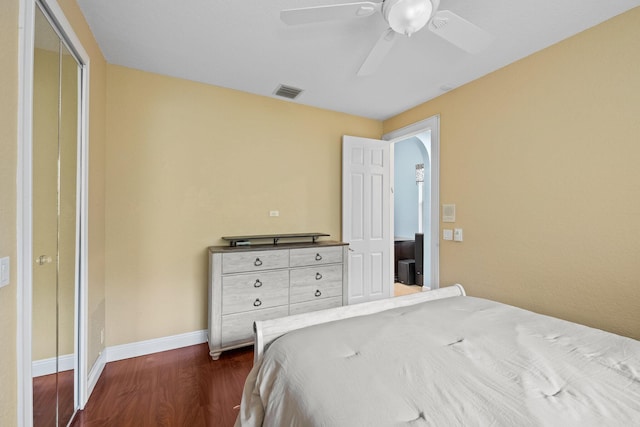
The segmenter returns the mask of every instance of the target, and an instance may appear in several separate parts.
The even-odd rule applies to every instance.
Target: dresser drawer
[[[343,263],[343,246],[330,246],[328,247],[307,248],[297,249],[292,249],[289,251],[290,261],[290,267],[307,266],[337,263]]]
[[[290,277],[290,304],[331,297],[342,296],[342,287],[343,283],[342,278],[343,265],[329,265],[316,267],[302,268],[291,270]]]
[[[290,307],[289,314],[291,315],[305,313],[319,310],[332,308],[342,306],[342,297],[340,296],[338,297],[332,297],[319,299],[300,303],[292,304]]]
[[[208,308],[208,336],[210,355],[216,361],[223,351],[252,344],[253,340],[253,322],[259,320],[265,320],[295,314],[341,306],[345,298],[348,274],[346,261],[343,257],[347,246],[340,242],[327,241],[315,243],[301,242],[235,247],[223,246],[209,247]]]
[[[247,274],[228,275],[222,277],[222,315],[228,314],[269,308],[289,304],[289,270],[280,270],[278,271],[264,271]]]
[[[222,316],[222,327],[221,340],[222,346],[230,346],[253,341],[253,323],[257,320],[266,320],[280,317],[284,317],[288,315],[288,306],[274,308],[254,311],[247,313],[234,314]]]
[[[232,253],[225,253],[222,257],[222,274],[256,271],[283,268],[289,267],[289,250],[273,250],[271,251],[255,251]]]

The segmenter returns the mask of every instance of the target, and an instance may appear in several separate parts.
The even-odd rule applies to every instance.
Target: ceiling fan
[[[373,1],[366,1],[317,6],[302,8],[281,10],[280,15],[281,20],[288,25],[298,25],[349,18],[366,17],[380,11],[389,28],[384,31],[369,53],[358,71],[357,76],[372,75],[390,51],[399,34],[409,36],[427,26],[430,31],[463,50],[470,53],[475,54],[485,49],[494,38],[489,33],[450,11],[446,10],[438,10],[440,0],[382,0],[377,2]]]

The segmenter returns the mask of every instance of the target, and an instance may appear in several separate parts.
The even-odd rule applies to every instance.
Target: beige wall
[[[381,137],[381,122],[303,106],[297,104],[110,65],[107,69],[107,195],[106,199],[107,321],[107,345],[115,345],[206,329],[207,262],[206,247],[221,243],[220,236],[242,234],[317,231],[330,233],[335,240],[341,237],[341,135],[346,134]],[[280,210],[280,217],[269,218],[269,210]]]
[[[16,291],[16,178],[17,150],[17,112],[18,90],[18,10],[19,4],[17,0],[0,1],[0,257],[11,256],[11,284],[0,289],[0,361],[0,426],[16,426],[17,384],[16,337],[17,320]]]
[[[435,114],[441,114],[441,202],[457,204],[457,226],[464,229],[464,243],[441,242],[441,279],[444,284],[463,282],[469,294],[493,299],[640,339],[640,87],[640,7],[625,14],[384,122],[385,133]],[[440,228],[453,228],[452,224],[443,224]]]

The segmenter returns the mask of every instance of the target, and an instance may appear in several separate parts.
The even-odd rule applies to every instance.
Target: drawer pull
[[[316,290],[315,295],[314,293],[315,297],[320,297],[322,295],[320,290]]]
[[[322,260],[322,257],[318,252],[315,257],[315,260],[318,261]]]
[[[264,284],[258,279],[257,278],[254,284],[254,287],[257,288],[261,287]]]
[[[255,262],[254,260],[254,266],[261,266],[263,263],[259,258],[256,258]]]
[[[262,301],[258,298],[253,302],[253,306],[256,307],[258,307],[262,305]]]
[[[318,272],[317,272],[315,276],[315,279],[318,280],[322,279],[322,274]]]

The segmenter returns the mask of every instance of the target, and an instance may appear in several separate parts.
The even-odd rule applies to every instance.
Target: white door
[[[348,303],[351,304],[391,297],[393,280],[391,243],[391,194],[390,179],[391,149],[390,142],[344,135],[343,141],[342,239],[349,244],[349,268]]]

